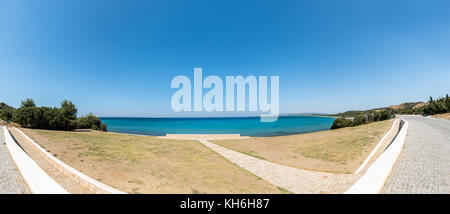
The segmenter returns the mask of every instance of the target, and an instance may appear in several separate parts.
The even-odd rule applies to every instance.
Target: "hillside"
[[[408,108],[412,108],[414,109],[419,107],[424,106],[427,104],[423,102],[406,102],[408,103],[404,103],[397,105],[391,105],[390,108],[395,110]]]
[[[352,110],[340,113],[331,116],[342,117],[354,117],[358,115],[365,114],[372,112],[379,112],[388,109],[397,110],[397,111],[409,109],[416,109],[428,105],[428,103],[420,102],[408,102],[404,103],[396,105],[392,105],[388,107],[377,108],[366,110]]]

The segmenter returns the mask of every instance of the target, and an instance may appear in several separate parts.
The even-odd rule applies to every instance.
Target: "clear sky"
[[[0,101],[18,107],[21,100],[29,97],[34,99],[38,105],[57,106],[64,99],[69,99],[77,105],[80,114],[92,113],[103,116],[178,116],[170,107],[171,96],[177,90],[169,88],[172,78],[177,75],[193,76],[193,67],[202,67],[204,75],[218,75],[224,79],[226,75],[280,75],[280,113],[334,113],[348,110],[381,107],[402,102],[427,100],[429,96],[442,96],[450,92],[450,1],[416,0],[397,1],[393,0],[287,1],[191,1],[187,0],[171,1],[140,1],[84,0],[70,1],[0,0]]]

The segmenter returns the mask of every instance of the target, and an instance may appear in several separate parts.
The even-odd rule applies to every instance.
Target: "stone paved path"
[[[391,176],[385,186],[384,193],[450,193],[450,121],[440,120],[428,118],[409,116],[402,116],[405,120],[409,122],[409,127],[405,145]]]
[[[19,194],[30,193],[24,181],[11,158],[6,146],[3,135],[3,129],[0,125],[0,194]]]
[[[226,148],[210,142],[206,140],[198,140],[204,145],[236,164],[259,177],[277,186],[288,190],[294,193],[343,193],[360,177],[352,174],[337,174],[304,170],[278,164],[271,162],[246,155]]]

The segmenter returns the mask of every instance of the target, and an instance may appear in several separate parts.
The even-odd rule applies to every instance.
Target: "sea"
[[[331,117],[311,116],[280,116],[276,122],[261,122],[259,117],[220,117],[198,118],[140,118],[118,117],[101,117],[101,121],[107,125],[108,131],[113,132],[135,134],[158,136],[163,136],[167,134],[239,134],[243,136],[261,137],[289,135],[329,130],[335,119]]]

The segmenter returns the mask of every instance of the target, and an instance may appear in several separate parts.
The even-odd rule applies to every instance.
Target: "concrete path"
[[[226,148],[210,142],[204,139],[198,139],[201,143],[239,166],[274,185],[285,189],[294,193],[343,193],[360,177],[353,174],[337,174],[304,170],[278,164],[271,162],[246,155]]]
[[[19,194],[30,193],[20,173],[17,169],[14,162],[11,158],[6,146],[3,135],[3,130],[1,125],[0,128],[0,194]]]
[[[409,123],[409,129],[404,147],[391,176],[384,188],[384,193],[450,193],[450,121],[412,116],[400,116]]]

